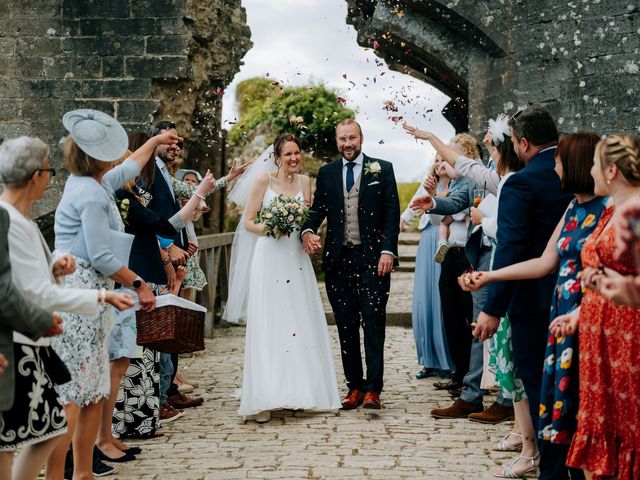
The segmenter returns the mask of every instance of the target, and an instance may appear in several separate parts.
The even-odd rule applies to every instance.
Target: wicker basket
[[[152,312],[138,311],[136,315],[137,333],[137,344],[165,353],[187,353],[204,350],[204,319],[206,310],[198,305],[172,295],[158,297],[158,307]]]

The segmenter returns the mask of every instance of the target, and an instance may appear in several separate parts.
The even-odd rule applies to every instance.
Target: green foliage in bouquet
[[[335,156],[335,127],[341,120],[355,117],[354,112],[344,106],[345,100],[337,96],[335,92],[321,85],[298,87],[284,87],[278,82],[262,78],[254,78],[241,82],[238,86],[236,92],[239,114],[239,120],[229,132],[229,141],[235,145],[240,144],[262,125],[266,124],[272,132],[295,134],[299,138],[303,150],[318,158],[330,158]]]
[[[300,230],[309,217],[309,207],[305,205],[303,201],[293,197],[289,197],[281,194],[271,201],[270,204],[261,210],[256,217],[255,223],[262,223],[266,225],[266,235],[275,238],[279,238],[286,235],[288,237],[295,231]]]

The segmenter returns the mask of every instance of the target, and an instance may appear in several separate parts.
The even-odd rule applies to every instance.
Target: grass
[[[419,182],[414,182],[412,183],[399,183],[397,184],[400,203],[400,211],[403,212],[407,207],[412,197],[418,188],[420,184]]]

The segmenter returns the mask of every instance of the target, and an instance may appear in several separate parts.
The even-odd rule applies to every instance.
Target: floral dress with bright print
[[[543,374],[540,409],[539,438],[554,443],[567,444],[576,430],[576,420],[578,405],[578,335],[557,338],[551,333],[548,339]],[[596,197],[591,200],[583,203],[572,201],[565,215],[565,223],[557,243],[557,251],[559,258],[559,270],[551,306],[550,320],[574,310],[581,304],[584,288],[582,284],[582,264],[580,256],[584,242],[594,230],[603,211],[607,200],[600,197]]]
[[[640,336],[637,329],[640,324],[640,309],[633,307],[618,306],[594,290],[586,290],[581,306],[579,322],[580,348],[580,397],[578,417],[578,427],[572,441],[566,465],[587,470],[593,473],[593,480],[599,480],[614,477],[620,480],[637,480],[640,476],[640,369],[638,361],[640,357]],[[603,213],[597,228],[585,243],[582,253],[583,267],[604,267],[612,269],[623,275],[638,275],[637,268],[633,253],[615,259],[616,246],[614,225],[611,221],[615,208],[609,207]]]

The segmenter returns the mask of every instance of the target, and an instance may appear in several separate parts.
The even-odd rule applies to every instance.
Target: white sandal
[[[533,456],[519,456],[514,459],[508,466],[503,467],[502,472],[496,473],[492,473],[493,476],[499,478],[511,478],[511,479],[524,477],[529,473],[537,471],[538,467],[538,463],[537,461],[540,455],[537,453]],[[530,467],[526,470],[517,475],[514,471],[514,465],[521,460],[526,460],[531,463]]]
[[[515,432],[510,432],[495,445],[492,449],[493,451],[508,452],[519,452],[522,447],[522,434]],[[520,437],[520,442],[514,444],[508,441],[510,436]]]

